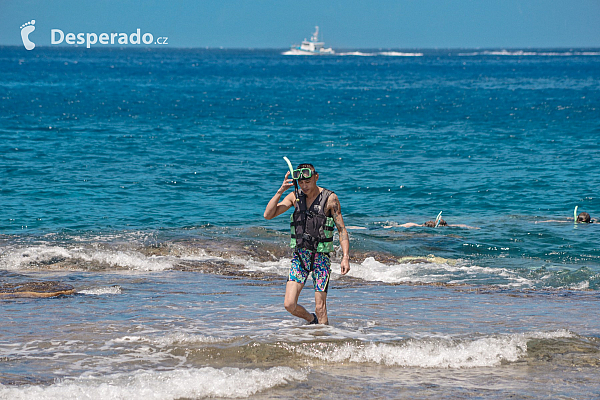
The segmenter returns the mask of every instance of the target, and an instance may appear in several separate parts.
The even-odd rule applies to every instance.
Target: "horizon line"
[[[552,47],[545,46],[541,47],[529,46],[517,46],[519,47],[503,46],[459,47],[364,47],[354,48],[338,47],[339,50],[352,50],[356,51],[365,50],[429,50],[433,51],[448,50],[540,50],[578,50],[589,49],[600,50],[600,45],[596,46],[564,46]],[[89,49],[126,49],[130,48],[141,49],[173,49],[190,50],[194,49],[213,50],[272,50],[276,51],[283,50],[289,50],[289,47],[237,47],[215,46],[196,46],[192,47],[188,46],[154,45],[147,45],[143,46],[130,44],[121,46],[107,45],[97,45]],[[52,48],[69,49],[67,48],[78,49],[88,49],[85,45],[36,45],[36,48],[42,48],[47,49]],[[0,48],[9,47],[23,47],[23,44],[0,44]]]

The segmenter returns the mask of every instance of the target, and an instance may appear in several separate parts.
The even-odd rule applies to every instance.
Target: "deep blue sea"
[[[600,395],[600,223],[574,224],[574,208],[600,219],[600,49],[350,50],[331,56],[286,56],[279,50],[35,48],[0,47],[0,285],[55,280],[75,286],[76,295],[47,299],[0,299],[0,398],[158,398],[408,398],[594,398]],[[288,214],[266,222],[263,209],[280,186],[287,170],[283,155],[296,164],[312,162],[319,173],[319,185],[337,193],[350,234],[352,268],[348,276],[339,276],[339,254],[333,256],[332,288],[328,298],[330,326],[309,326],[284,311],[283,295],[290,258]],[[401,226],[435,219],[439,212],[450,226],[434,228]],[[310,282],[299,300],[309,308],[314,304]]]

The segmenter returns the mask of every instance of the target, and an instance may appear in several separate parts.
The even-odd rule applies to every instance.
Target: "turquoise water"
[[[596,218],[600,212],[600,52],[594,49],[509,51],[421,50],[408,57],[363,50],[363,56],[291,57],[274,50],[103,50],[0,47],[0,284],[45,279],[69,282],[80,292],[76,296],[46,300],[3,300],[2,307],[13,325],[0,334],[0,398],[55,398],[60,393],[104,393],[98,397],[130,397],[157,380],[166,384],[153,389],[159,398],[245,397],[276,398],[291,390],[297,398],[323,390],[318,378],[325,369],[329,380],[347,396],[443,398],[448,390],[455,397],[503,398],[524,391],[533,398],[544,398],[549,391],[581,399],[598,393],[598,291],[600,287],[599,224],[572,224],[574,206]],[[338,193],[351,238],[352,268],[349,277],[335,276],[329,305],[332,327],[308,328],[283,310],[283,290],[289,258],[286,217],[265,221],[262,211],[286,173],[285,155],[295,163],[312,162],[320,174],[319,184]],[[432,220],[441,211],[450,228],[403,228],[402,223]],[[220,379],[263,383],[256,390],[233,392]],[[191,391],[169,392],[177,378],[170,373],[190,375],[174,386],[205,382]],[[586,385],[585,391],[562,378],[572,372]],[[39,309],[51,309],[56,319],[37,314]],[[496,383],[487,393],[487,377]],[[308,290],[303,302],[313,301]]]

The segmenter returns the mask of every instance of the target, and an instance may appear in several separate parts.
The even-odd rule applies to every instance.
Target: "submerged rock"
[[[15,297],[54,297],[62,295],[70,295],[75,293],[74,287],[68,284],[55,281],[47,281],[43,282],[6,283],[0,284],[0,298]]]

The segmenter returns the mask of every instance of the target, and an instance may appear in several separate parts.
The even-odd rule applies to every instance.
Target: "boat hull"
[[[304,50],[297,48],[291,48],[291,49],[283,53],[283,55],[332,55],[336,53],[330,48],[328,49],[323,49],[320,51],[314,51]]]

